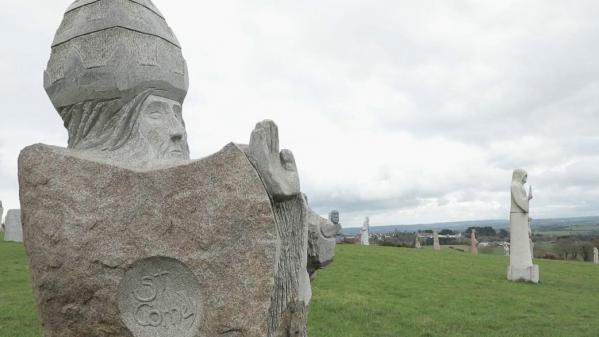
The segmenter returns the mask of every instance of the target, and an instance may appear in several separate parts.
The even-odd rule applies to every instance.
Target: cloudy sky
[[[279,124],[282,146],[293,150],[298,163],[303,191],[308,194],[312,207],[322,214],[339,208],[344,226],[357,227],[368,214],[373,225],[405,224],[465,220],[507,218],[509,210],[509,186],[513,167],[527,168],[535,193],[531,215],[536,218],[599,215],[599,19],[599,1],[561,1],[321,0],[317,1],[177,0],[154,0],[181,42],[190,72],[190,89],[183,111],[194,159],[214,153],[230,141],[247,142],[255,123],[268,117]],[[4,101],[0,113],[0,198],[6,208],[18,208],[17,157],[21,148],[37,142],[65,146],[68,136],[43,89],[42,79],[53,36],[71,0],[1,1],[0,34],[3,46],[0,56],[0,92]]]

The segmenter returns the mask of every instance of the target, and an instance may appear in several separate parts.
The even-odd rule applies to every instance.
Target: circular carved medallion
[[[198,326],[201,319],[201,300],[198,281],[189,268],[181,262],[175,259],[164,257],[152,257],[136,261],[126,273],[120,285],[119,296],[119,307],[121,318],[135,337],[196,337],[198,330]]]

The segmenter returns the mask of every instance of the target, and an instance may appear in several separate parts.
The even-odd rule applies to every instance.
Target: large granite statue
[[[594,264],[599,264],[599,249],[596,247],[594,247],[593,252],[593,260]]]
[[[508,280],[517,281],[526,281],[534,283],[539,283],[539,269],[538,265],[533,265],[532,256],[532,251],[530,242],[529,211],[529,202],[532,198],[532,189],[531,187],[528,196],[523,186],[527,181],[527,171],[520,169],[516,169],[513,173],[511,188],[510,236],[510,264],[507,270],[507,276]]]
[[[433,233],[433,249],[435,250],[439,250],[441,249],[439,239],[438,231],[436,230],[434,230]]]
[[[202,160],[190,161],[182,108],[188,85],[186,65],[178,42],[159,10],[148,0],[77,0],[67,11],[52,46],[52,53],[44,78],[45,89],[69,132],[68,149],[39,144],[24,148],[19,158],[19,180],[25,240],[43,332],[46,337],[200,337],[204,336],[249,337],[304,337],[311,292],[308,268],[316,269],[329,263],[334,254],[334,227],[312,213],[302,195],[295,161],[290,150],[279,151],[278,127],[271,121],[258,122],[248,145],[229,144],[220,151]],[[309,266],[308,245],[312,258],[319,263]]]
[[[471,255],[476,256],[478,255],[478,241],[476,238],[475,229],[472,229],[471,234],[471,245],[470,252],[471,250]]]
[[[8,210],[6,215],[5,222],[5,229],[4,240],[7,241],[19,242],[23,242],[23,231],[21,219],[21,211],[13,209],[12,210]]]
[[[360,235],[361,241],[360,239],[361,245],[369,245],[369,233],[370,221],[369,217],[366,217],[360,230]]]
[[[342,232],[342,227],[340,221],[340,216],[339,211],[335,210],[332,210],[329,214],[329,221],[335,225],[336,232],[335,237],[336,235],[336,243],[342,243],[344,239],[344,236]]]

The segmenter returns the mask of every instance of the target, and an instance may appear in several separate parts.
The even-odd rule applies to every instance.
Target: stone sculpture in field
[[[506,243],[503,244],[503,247],[505,256],[510,256],[510,244],[506,242]]]
[[[438,232],[439,231],[435,230],[433,232],[433,246],[434,250],[439,250],[441,249],[439,241],[439,237]]]
[[[517,281],[526,281],[534,283],[539,283],[539,269],[538,265],[534,265],[532,259],[532,253],[530,237],[529,218],[529,203],[532,198],[532,188],[529,188],[529,193],[523,188],[527,181],[528,175],[526,171],[521,169],[517,169],[513,172],[511,188],[510,236],[510,264],[507,270],[507,276],[508,280]]]
[[[470,250],[472,255],[475,256],[479,255],[478,254],[478,242],[476,238],[475,229],[472,229],[471,234],[471,246]]]
[[[21,220],[21,210],[8,210],[5,219],[5,227],[4,240],[7,241],[19,242],[23,242],[23,230]]]
[[[188,85],[186,64],[178,41],[160,12],[150,0],[77,0],[68,8],[52,46],[52,53],[44,78],[44,86],[69,133],[68,149],[39,144],[24,148],[19,158],[19,184],[26,246],[44,337],[201,337],[205,336],[248,337],[304,337],[311,292],[309,273],[331,262],[334,255],[334,226],[311,211],[301,191],[298,172],[292,151],[279,150],[278,128],[273,121],[258,122],[247,145],[229,143],[219,152],[200,160],[190,160],[182,108]]]
[[[362,245],[369,245],[369,233],[370,221],[369,217],[366,217],[360,230],[361,244]]]
[[[335,225],[336,229],[336,242],[341,244],[342,240],[343,242],[344,236],[342,232],[342,227],[340,221],[340,216],[339,212],[340,211],[334,210],[329,213],[329,221]]]
[[[599,249],[596,247],[594,247],[593,252],[593,260],[594,264],[599,264]]]
[[[311,278],[313,278],[317,270],[322,268],[332,262],[335,254],[337,228],[334,223],[320,216],[309,208],[307,198],[305,198],[304,206],[309,229],[308,252],[308,272]]]
[[[4,232],[4,228],[3,215],[4,214],[3,211],[4,211],[3,208],[2,201],[0,201],[0,232]]]
[[[420,242],[419,237],[417,234],[415,237],[415,242],[414,246],[415,248],[420,249],[422,247]]]

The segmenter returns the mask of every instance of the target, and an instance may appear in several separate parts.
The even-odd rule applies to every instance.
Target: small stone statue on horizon
[[[594,264],[599,264],[599,249],[596,247],[595,246],[593,250],[594,254],[593,260]]]
[[[506,242],[502,245],[504,250],[505,256],[510,256],[510,247],[509,243]]]
[[[475,229],[472,229],[471,234],[471,247],[470,252],[471,250],[471,255],[476,256],[478,255],[478,246],[477,248],[478,243],[475,233]]]
[[[435,230],[433,232],[433,246],[434,250],[441,250],[440,244],[439,241],[439,237],[438,232],[439,231]]]
[[[361,235],[361,245],[369,245],[369,231],[370,221],[369,217],[366,217],[360,231]]]

